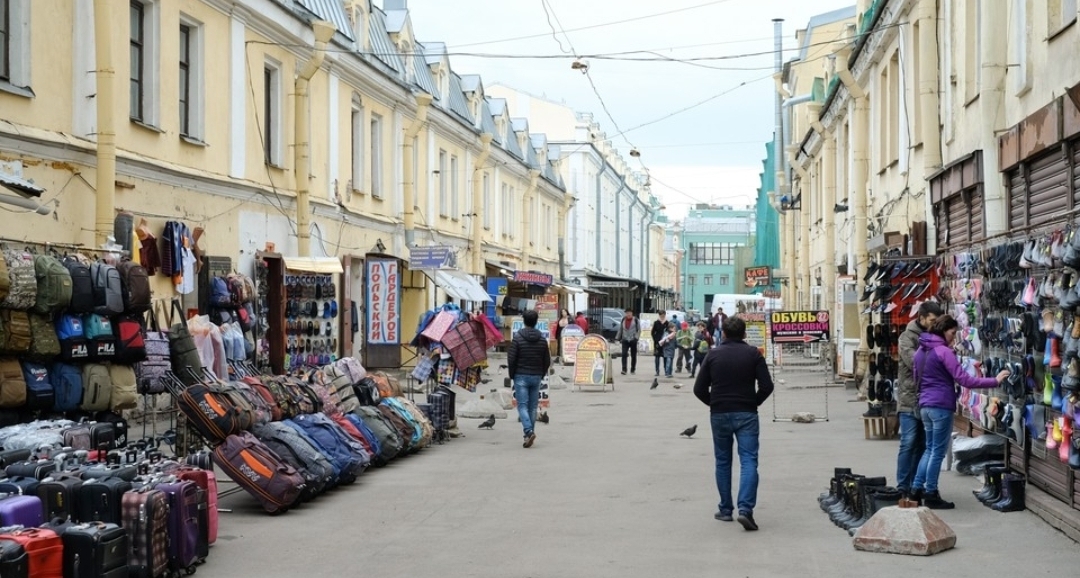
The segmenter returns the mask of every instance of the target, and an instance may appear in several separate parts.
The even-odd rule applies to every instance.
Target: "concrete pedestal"
[[[872,552],[927,556],[953,548],[956,542],[956,536],[953,530],[931,510],[925,507],[907,508],[892,506],[878,511],[857,531],[853,540],[854,547],[858,550]]]

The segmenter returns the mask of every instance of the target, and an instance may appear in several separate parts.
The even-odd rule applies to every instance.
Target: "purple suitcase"
[[[28,528],[35,528],[44,523],[42,501],[36,496],[12,495],[0,500],[0,525],[5,527],[18,525]]]
[[[155,489],[164,492],[168,498],[169,508],[168,532],[170,537],[168,548],[169,568],[177,572],[192,569],[201,558],[198,551],[199,534],[200,504],[199,487],[193,482],[184,480],[171,483],[161,483],[154,485]]]

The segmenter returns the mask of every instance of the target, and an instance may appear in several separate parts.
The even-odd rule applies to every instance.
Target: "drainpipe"
[[[929,187],[928,178],[942,166],[941,140],[939,120],[939,81],[937,32],[937,0],[920,0],[917,9],[917,16],[920,31],[919,46],[920,61],[918,62],[920,78],[919,94],[920,98],[920,112],[922,116],[923,164],[925,186]],[[931,195],[925,195],[927,232],[926,239],[927,254],[933,255],[937,252],[934,215]]]
[[[563,203],[563,207],[559,214],[558,229],[558,235],[559,280],[563,280],[567,279],[566,266],[566,241],[569,213],[575,203],[575,199],[573,195],[564,192]]]
[[[294,160],[297,202],[298,256],[310,257],[310,230],[311,210],[309,198],[310,186],[310,129],[308,92],[310,80],[319,69],[326,56],[326,45],[337,30],[329,21],[318,20],[311,22],[315,38],[312,56],[302,66],[295,81],[295,130],[296,145],[294,149]]]
[[[783,67],[783,19],[773,19],[774,27],[774,78],[777,84],[777,89],[775,97],[775,130],[774,134],[775,184],[775,190],[778,198],[788,194],[789,204],[791,199],[790,190],[786,185],[786,172],[784,154],[784,134],[783,101],[786,96],[790,96],[789,92],[783,89],[781,76]],[[783,211],[785,222],[785,234],[782,239],[788,247],[787,272],[789,282],[788,289],[795,294],[785,296],[789,303],[795,303],[797,280],[795,238],[795,220],[793,210]]]
[[[114,231],[116,160],[115,102],[115,72],[112,56],[112,0],[94,0],[95,28],[95,61],[97,80],[96,111],[97,115],[96,188],[94,247],[103,244]]]
[[[404,209],[403,216],[403,222],[406,246],[411,247],[415,246],[415,210],[416,184],[414,180],[415,167],[413,167],[413,143],[424,124],[433,99],[431,95],[424,93],[415,94],[417,109],[414,118],[406,129],[403,145],[403,169],[404,175],[403,198]]]
[[[999,171],[1000,165],[997,135],[1004,117],[1003,100],[1006,67],[1005,52],[1006,43],[987,40],[1004,38],[1006,33],[1005,14],[996,3],[985,0],[980,0],[981,22],[980,37],[984,39],[981,45],[980,109],[982,118],[980,134],[982,146],[982,160],[985,197],[987,238],[1007,231],[1008,209],[1002,176]]]
[[[602,190],[603,174],[607,171],[605,162],[605,167],[597,173],[596,180],[596,195],[595,216],[596,226],[595,230],[596,259],[595,264],[597,271],[602,273],[602,239],[603,233],[601,216]]]
[[[473,234],[473,243],[474,247],[472,269],[474,274],[483,275],[484,271],[483,254],[483,218],[489,207],[484,206],[482,196],[483,168],[490,154],[493,137],[492,133],[481,133],[480,137],[481,149],[475,160],[474,165],[472,184],[472,205],[474,209],[472,218]],[[428,96],[429,103],[432,97]]]
[[[521,223],[522,238],[521,247],[521,266],[525,271],[529,270],[528,260],[529,254],[529,242],[532,241],[529,234],[529,219],[536,219],[534,212],[535,207],[533,201],[538,185],[540,171],[536,169],[530,169],[528,173],[529,179],[529,185],[523,200],[523,205],[531,210],[522,210]]]

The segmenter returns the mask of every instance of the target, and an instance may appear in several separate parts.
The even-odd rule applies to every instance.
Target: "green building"
[[[780,230],[779,213],[770,203],[768,193],[775,190],[775,179],[774,142],[766,143],[766,156],[763,161],[763,169],[761,175],[761,185],[757,192],[757,196],[755,208],[756,216],[756,233],[753,258],[755,266],[768,266],[770,271],[780,269]],[[752,292],[760,294],[767,290],[776,291],[780,290],[779,284],[775,278],[771,278],[771,283],[766,286],[759,285]]]
[[[698,204],[691,208],[678,230],[682,259],[681,267],[683,307],[688,311],[694,310],[703,313],[708,312],[714,294],[750,293],[741,275],[745,259],[740,258],[753,243],[756,235],[756,212],[754,206],[739,208],[727,205],[712,205]]]

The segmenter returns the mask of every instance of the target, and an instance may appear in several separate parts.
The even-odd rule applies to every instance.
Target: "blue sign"
[[[486,303],[485,312],[490,319],[494,320],[496,316],[496,305],[501,303],[502,298],[506,296],[507,292],[507,287],[508,279],[499,277],[487,278],[487,290],[491,299]]]
[[[424,247],[410,247],[409,268],[413,270],[453,268],[455,257],[450,247],[444,246],[428,246]]]

